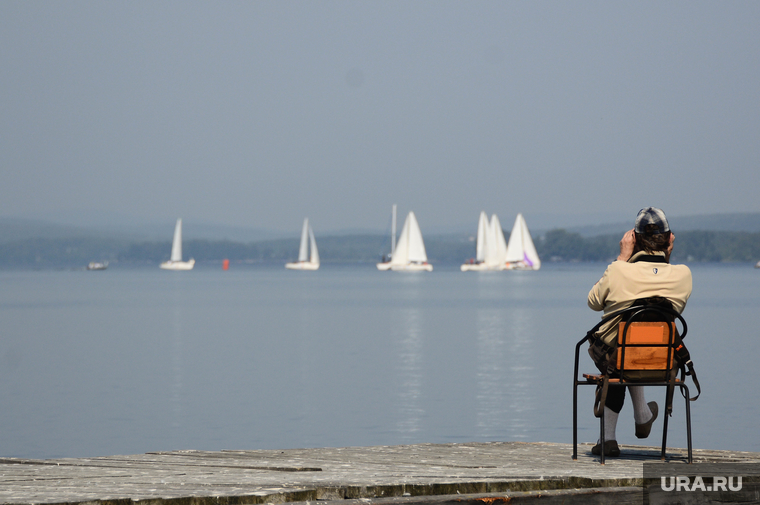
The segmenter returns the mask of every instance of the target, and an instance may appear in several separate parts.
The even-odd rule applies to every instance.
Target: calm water
[[[106,271],[0,272],[0,456],[38,458],[95,456],[181,449],[214,450],[486,441],[572,441],[572,355],[575,344],[599,318],[585,306],[587,292],[604,270],[604,265],[548,265],[538,272],[460,273],[457,265],[437,265],[434,273],[410,274],[375,271],[374,266],[324,266],[317,272],[291,272],[279,266],[232,267],[228,272],[202,265],[191,273],[112,267]],[[703,396],[693,405],[694,447],[759,451],[757,379],[750,373],[743,384],[738,377],[753,370],[760,353],[758,295],[760,272],[749,265],[693,265],[694,293],[684,314],[690,326],[687,340],[703,386]],[[598,426],[591,413],[592,391],[582,389],[580,440],[595,441]],[[683,405],[676,400],[669,438],[671,445],[685,447]],[[618,425],[618,441],[636,444],[631,408],[627,402]],[[656,446],[662,431],[659,421],[649,441]],[[647,396],[661,403],[663,394],[656,389]]]

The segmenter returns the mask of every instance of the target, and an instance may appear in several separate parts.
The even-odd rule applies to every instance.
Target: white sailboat
[[[493,214],[489,223],[486,214],[483,210],[479,216],[478,231],[476,242],[476,257],[460,267],[461,271],[497,271],[506,269],[506,259],[507,245],[500,222],[497,215]]]
[[[385,267],[385,263],[376,264],[379,270],[406,271],[433,271],[433,266],[427,262],[427,257],[421,231],[415,216],[413,212],[409,212],[402,229],[396,246],[389,263],[389,268]]]
[[[518,214],[511,232],[507,250],[506,261],[506,268],[512,270],[537,270],[541,267],[541,262],[538,256],[527,226],[521,213]]]
[[[192,270],[196,261],[191,258],[188,262],[182,261],[182,220],[181,218],[176,221],[170,260],[160,264],[160,268],[168,270],[173,270],[177,271],[184,270]]]
[[[305,218],[302,229],[301,239],[299,251],[299,257],[297,262],[286,263],[285,267],[288,269],[299,270],[317,270],[320,265],[319,255],[313,232],[308,222],[308,218]]]
[[[486,262],[487,250],[489,243],[490,226],[485,212],[482,210],[479,217],[476,240],[476,256],[468,262],[461,265],[461,271],[483,271],[488,269]]]

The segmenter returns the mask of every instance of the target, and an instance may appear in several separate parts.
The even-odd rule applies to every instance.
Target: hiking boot
[[[620,450],[616,441],[614,440],[609,440],[604,442],[604,456],[616,457],[620,455]],[[592,454],[599,456],[601,455],[601,447],[598,442],[592,449]]]
[[[652,401],[647,404],[650,409],[652,413],[652,417],[648,422],[641,424],[635,424],[635,434],[637,438],[643,439],[648,437],[651,431],[652,425],[656,419],[658,415],[658,406],[656,402]]]

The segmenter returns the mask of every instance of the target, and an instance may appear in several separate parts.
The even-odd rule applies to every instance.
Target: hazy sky
[[[531,216],[570,214],[583,221],[588,215],[633,216],[642,206],[659,205],[670,215],[760,211],[760,2],[352,1],[192,2],[188,1],[56,2],[0,1],[0,215],[54,219],[74,213],[108,216],[116,214],[154,222],[190,221],[299,231],[303,217],[309,215],[316,230],[386,227],[393,202],[401,214],[414,209],[422,228],[471,223],[474,231],[479,211],[497,212],[506,228],[520,211],[531,225]]]

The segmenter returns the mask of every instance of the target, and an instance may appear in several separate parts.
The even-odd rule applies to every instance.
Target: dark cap
[[[651,234],[658,234],[669,233],[670,230],[667,219],[664,213],[661,209],[653,207],[648,207],[639,211],[635,222],[634,231],[641,234],[646,233],[646,229],[648,225],[655,225],[658,229],[655,231],[650,231]]]

